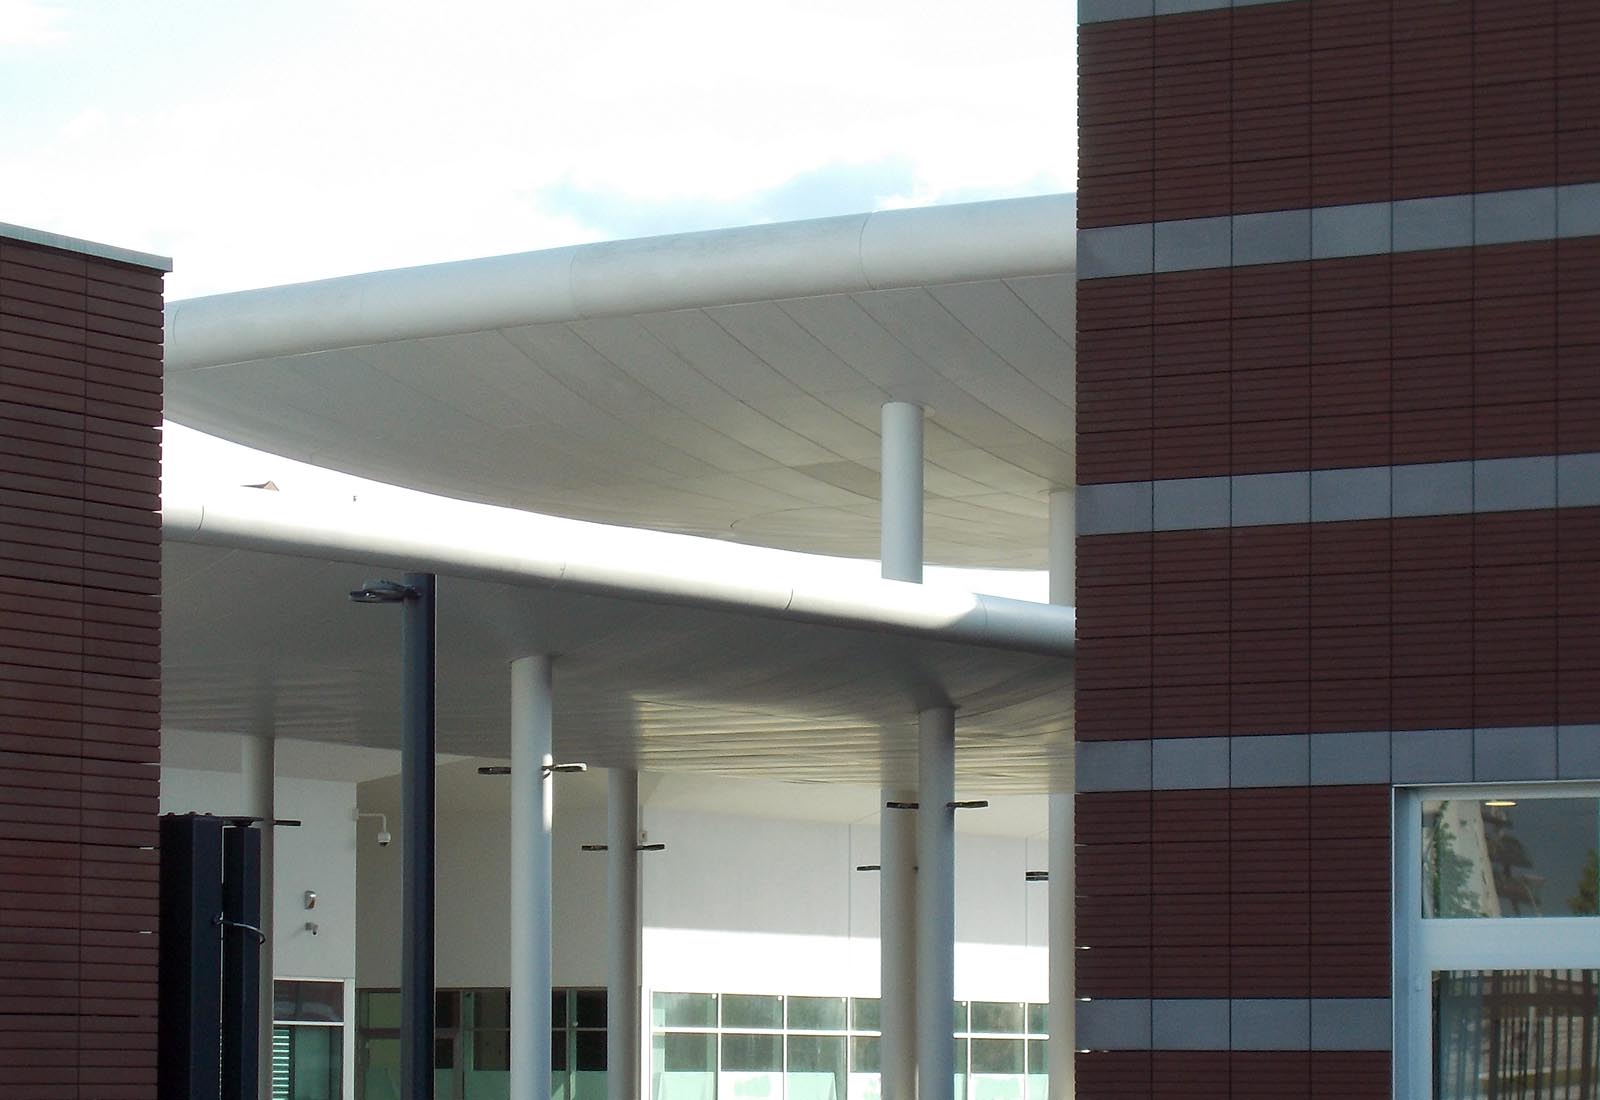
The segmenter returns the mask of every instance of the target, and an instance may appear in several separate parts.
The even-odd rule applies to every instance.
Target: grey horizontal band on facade
[[[1076,790],[1080,793],[1383,784],[1410,785],[1420,784],[1600,779],[1600,723],[1538,726],[1276,734],[1077,742],[1075,761]]]
[[[1566,185],[1122,225],[1079,230],[1077,242],[1077,274],[1081,280],[1527,242],[1600,235],[1600,182]]]
[[[1256,474],[1231,475],[1084,485],[1077,489],[1077,534],[1086,536],[1371,520],[1600,506],[1600,451],[1571,454]]]
[[[1308,0],[1079,0],[1078,11],[1079,24],[1085,24],[1234,8],[1252,7],[1291,2],[1308,2]]]
[[[1082,1000],[1076,1007],[1076,1036],[1078,1049],[1097,1050],[1384,1051],[1392,1047],[1392,1004],[1388,998],[1303,998],[1169,999],[1119,998]]]

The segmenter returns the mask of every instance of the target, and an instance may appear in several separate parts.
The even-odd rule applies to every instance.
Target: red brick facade
[[[1083,744],[1308,734],[1313,759],[1317,737],[1374,730],[1398,743],[1408,732],[1600,723],[1600,507],[1493,509],[1459,513],[1230,526],[1228,521],[1085,534],[1078,541],[1077,739]],[[1161,272],[1081,278],[1078,301],[1078,478],[1081,486],[1160,485],[1186,479],[1600,453],[1600,235],[1556,236],[1547,239]],[[1585,0],[1292,0],[1179,14],[1085,22],[1080,33],[1081,229],[1600,182],[1600,6]],[[1391,997],[1391,785],[1387,783],[1166,788],[1154,779],[1142,790],[1079,789],[1077,823],[1078,996],[1102,1000],[1383,999]],[[1183,1097],[1387,1097],[1391,1091],[1389,1051],[1320,1049],[1092,1049],[1078,1055],[1078,1091],[1083,1100]]]
[[[0,1084],[6,1100],[153,1100],[155,1093],[157,851],[160,676],[160,431],[162,400],[162,272],[0,236]]]

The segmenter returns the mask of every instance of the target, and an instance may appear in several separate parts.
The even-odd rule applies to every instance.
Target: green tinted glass
[[[722,1027],[731,1028],[781,1029],[783,1025],[783,998],[776,996],[768,996],[725,994],[722,998]]]
[[[677,993],[658,993],[653,995],[652,1012],[653,1022],[656,1027],[715,1027],[717,1023],[717,999],[715,994]]]
[[[788,1027],[793,1030],[818,1030],[841,1031],[845,1029],[846,1007],[845,998],[815,997],[788,997],[787,1001]]]

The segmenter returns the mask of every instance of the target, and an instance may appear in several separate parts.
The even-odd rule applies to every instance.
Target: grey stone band
[[[1077,792],[1208,789],[1367,784],[1413,784],[1600,779],[1600,724],[1260,735],[1078,742],[1074,753]]]
[[[1084,485],[1077,490],[1078,534],[1093,535],[1362,520],[1600,506],[1600,453],[1588,453],[1434,463]]]
[[[1079,230],[1077,242],[1077,272],[1079,280],[1546,240],[1600,235],[1600,182],[1567,185],[1123,225]]]
[[[1226,1050],[1249,1051],[1286,1050],[1390,1050],[1392,1027],[1391,1000],[1384,998],[1159,999],[1124,999],[1092,999],[1078,1003],[1076,1014],[1078,1048],[1090,1050]]]
[[[1079,23],[1083,24],[1232,8],[1239,8],[1297,1],[1293,0],[1079,0],[1078,13]]]

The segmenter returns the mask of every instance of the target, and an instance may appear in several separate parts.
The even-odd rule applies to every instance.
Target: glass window
[[[767,996],[724,994],[722,998],[722,1026],[726,1028],[781,1029],[783,1025],[783,997]]]
[[[1027,1100],[1048,1100],[1048,1074],[1047,1041],[1029,1038],[1027,1045],[1028,1071],[1026,1093]]]
[[[1048,1005],[1031,1003],[1027,1006],[1028,1012],[1028,1033],[1035,1035],[1048,1035]]]
[[[851,1024],[852,1029],[860,1031],[880,1031],[880,1000],[876,998],[850,998]]]
[[[337,981],[274,981],[274,1020],[286,1022],[342,1023],[344,1019],[344,983]]]
[[[1025,1051],[1023,1039],[971,1039],[971,1066],[973,1074],[1022,1074],[1025,1069]]]
[[[574,992],[576,1026],[580,1028],[605,1028],[607,1024],[607,997],[605,989],[582,989]]]
[[[722,1049],[721,1068],[725,1070],[754,1071],[768,1071],[781,1070],[783,1066],[782,1036],[772,1034],[724,1033],[722,1037]]]
[[[473,1058],[473,1071],[509,1071],[510,1066],[509,1043],[509,1032],[496,1030],[482,1031],[474,1031],[472,1040]]]
[[[565,1028],[568,1024],[568,1013],[569,991],[565,989],[557,989],[552,991],[552,1026],[556,1028]]]
[[[968,1002],[958,1001],[953,1004],[953,1028],[956,1033],[964,1033],[969,1031],[968,1022]]]
[[[850,1062],[851,1072],[878,1074],[881,1070],[880,1060],[881,1039],[874,1036],[852,1036],[850,1042],[851,1049]]]
[[[715,994],[675,993],[655,993],[653,997],[652,1013],[654,1026],[674,1028],[714,1028],[717,1024],[717,998]]]
[[[575,1059],[576,1069],[580,1071],[604,1071],[607,1067],[607,1033],[602,1030],[581,1030],[576,1033],[575,1044]]]
[[[787,1038],[788,1066],[786,1084],[786,1100],[844,1100],[846,1092],[846,1040],[844,1036],[792,1035]],[[841,1002],[840,1011],[842,1017],[843,1007]]]
[[[787,1001],[788,1027],[793,1030],[811,1030],[844,1031],[846,1024],[845,999],[824,997],[788,997]]]
[[[360,994],[358,1017],[363,1028],[382,1029],[398,1029],[400,1025],[400,997],[398,991],[365,991]]]
[[[342,1089],[343,1028],[289,1025],[274,1028],[272,1058],[272,1100],[340,1100]]]
[[[716,1084],[716,1036],[708,1033],[656,1033],[652,1042],[652,1100],[713,1100]]]
[[[972,1002],[970,1008],[970,1029],[975,1033],[1021,1034],[1024,1029],[1025,1005],[1018,1003]]]
[[[1600,914],[1597,898],[1597,847],[1600,843],[1600,802],[1592,798],[1507,798],[1428,799],[1422,803],[1423,916],[1441,918],[1587,916]]]
[[[564,1073],[568,1068],[567,1033],[565,1029],[559,1029],[552,1032],[551,1045],[552,1070]]]
[[[454,1029],[459,1026],[460,1016],[460,992],[455,990],[438,990],[435,995],[435,1028],[442,1030]]]
[[[1507,970],[1503,971],[1441,971],[1433,975],[1434,1053],[1434,1089],[1436,1100],[1477,1100],[1482,1097],[1515,1097],[1521,1100],[1589,1100],[1600,1082],[1600,1046],[1595,1028],[1600,1016],[1600,970]]]
[[[477,1028],[510,1028],[509,989],[483,990],[472,993],[473,1026]]]

